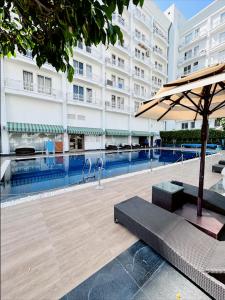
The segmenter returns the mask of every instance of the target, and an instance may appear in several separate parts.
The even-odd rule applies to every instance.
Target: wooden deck
[[[136,195],[151,201],[151,186],[162,181],[171,180],[182,180],[191,184],[197,184],[198,180],[199,159],[182,165],[171,166],[167,168],[109,182],[104,184],[104,190],[97,190],[92,187],[56,196],[8,207],[2,209],[1,227],[2,231],[1,237],[2,273],[2,300],[58,299],[135,242],[136,238],[121,226],[113,223],[113,208],[114,204]],[[210,187],[221,178],[220,174],[211,173],[211,165],[219,160],[221,156],[207,157],[205,187]]]

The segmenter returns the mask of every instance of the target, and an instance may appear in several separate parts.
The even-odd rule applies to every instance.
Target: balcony
[[[153,25],[153,32],[156,37],[158,37],[161,41],[167,45],[168,45],[168,39],[165,33],[160,29],[159,28],[159,27],[154,24]]]
[[[132,93],[132,96],[135,98],[142,99],[140,100],[144,101],[150,98],[150,94],[145,93],[141,93],[141,92],[136,90],[135,92],[135,89]]]
[[[188,57],[180,58],[178,61],[178,65],[181,65],[186,64],[186,63],[201,57],[206,55],[206,50],[204,49],[200,50],[199,52],[192,55]]]
[[[141,55],[137,56],[135,53],[135,50],[132,54],[133,59],[134,59],[143,64],[146,66],[151,67],[151,62],[149,57],[145,56],[144,55],[144,59]]]
[[[145,38],[142,38],[142,37],[135,34],[134,33],[133,37],[136,42],[137,42],[140,47],[146,49],[144,50],[148,50],[151,49],[151,45],[150,41]]]
[[[116,13],[115,12],[112,16],[113,23],[114,23],[120,27],[120,29],[121,29],[128,33],[129,35],[130,29],[124,18],[120,15]]]
[[[130,94],[129,89],[129,87],[124,85],[124,84],[112,81],[113,80],[107,79],[106,82],[106,87],[111,90],[115,90],[115,91],[129,95]]]
[[[167,75],[164,70],[162,66],[156,65],[154,65],[152,69],[152,71],[154,71],[165,77],[167,77]]]
[[[97,75],[92,73],[93,72],[88,72],[83,69],[75,69],[74,75],[74,79],[77,79],[88,82],[93,84],[100,85],[102,86],[103,82],[102,83],[102,79],[101,77]]]
[[[147,16],[139,9],[135,7],[134,12],[134,16],[136,20],[137,20],[147,27],[148,30],[150,30],[152,24],[151,23],[151,18]]]
[[[209,51],[211,52],[213,51],[217,51],[221,49],[222,50],[224,49],[225,45],[225,38],[219,38],[217,39],[212,41],[211,46]]]
[[[201,30],[198,35],[192,37],[190,40],[186,41],[185,40],[184,38],[183,41],[179,46],[179,50],[181,50],[183,48],[187,47],[200,40],[205,38],[207,35],[207,30],[206,29],[202,30]]]
[[[130,54],[130,49],[129,44],[125,43],[123,45],[118,41],[114,46],[115,48],[119,50],[125,54],[129,56]]]
[[[41,99],[49,100],[58,101],[62,102],[62,96],[63,98],[62,91],[60,90],[51,88],[45,88],[45,87],[41,85],[37,85],[31,82],[26,82],[18,80],[7,78],[5,80],[5,92],[7,93],[16,94],[29,97],[35,97]]]
[[[162,59],[167,62],[167,56],[162,50],[157,47],[157,49],[154,45],[153,50],[154,54],[155,54]]]
[[[224,25],[225,25],[225,17],[224,19],[218,18],[212,25],[211,31],[215,31],[219,29]]]
[[[100,109],[102,109],[102,101],[93,96],[89,95],[85,95],[73,93],[67,93],[67,101],[69,104],[73,104],[81,106],[92,107],[96,107]]]
[[[105,109],[106,111],[110,111],[120,113],[128,114],[130,113],[130,109],[129,106],[124,105],[120,105],[116,104],[118,105],[112,104],[112,102],[110,101],[106,101],[105,104]]]
[[[101,63],[102,61],[102,56],[101,52],[93,47],[86,46],[82,44],[81,44],[75,48],[74,51],[75,52],[77,52],[82,55],[86,57],[88,57],[93,60],[97,61]]]
[[[133,74],[133,78],[138,80],[149,84],[150,80],[150,78],[146,75],[141,75],[134,72]]]
[[[124,73],[129,75],[130,73],[130,68],[125,64],[127,63],[122,63],[116,60],[111,59],[110,57],[106,57],[105,60],[107,66],[113,68],[113,69]]]

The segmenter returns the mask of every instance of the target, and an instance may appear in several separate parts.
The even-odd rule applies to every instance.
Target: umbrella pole
[[[209,126],[208,121],[208,116],[207,114],[203,114],[203,121],[201,131],[201,150],[200,165],[199,182],[199,186],[197,204],[197,216],[202,216],[202,208],[203,194],[204,182],[205,164],[206,151],[208,135]]]

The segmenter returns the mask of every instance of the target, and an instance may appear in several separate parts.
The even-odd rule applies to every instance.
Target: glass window
[[[196,29],[195,29],[194,33],[195,37],[198,37],[200,32],[200,29],[198,28]]]
[[[184,67],[184,73],[185,75],[190,73],[191,71],[191,65],[187,65],[189,66]]]
[[[92,48],[90,46],[86,46],[86,52],[91,53],[92,52]]]
[[[39,75],[37,76],[38,78],[38,92],[40,93],[44,93],[44,76]]]
[[[112,55],[112,64],[115,65],[116,65],[116,57],[113,53]]]
[[[191,122],[191,129],[194,129],[195,127],[195,122]]]
[[[75,74],[78,74],[83,75],[83,63],[80,62],[76,60],[74,60],[73,63],[75,71]]]
[[[25,71],[23,71],[23,84],[24,90],[34,91],[33,90],[33,73]]]
[[[141,95],[144,96],[145,96],[145,89],[142,85],[141,87]]]
[[[192,38],[192,33],[191,33],[185,36],[185,43],[187,44],[191,42]]]
[[[47,94],[51,94],[52,90],[52,79],[47,77],[45,77],[45,93]]]
[[[194,48],[194,56],[197,56],[199,53],[199,45],[195,47]]]
[[[123,68],[124,66],[124,59],[123,59],[119,57],[118,58],[118,66]]]
[[[190,59],[192,55],[192,50],[188,50],[190,51],[185,52],[184,57],[185,60]]]
[[[112,107],[115,108],[116,106],[116,96],[114,95],[112,95],[111,100]]]
[[[136,101],[134,103],[134,108],[135,112],[137,112],[139,108],[140,103]]]
[[[145,77],[143,68],[141,71],[141,77],[144,78]]]
[[[80,40],[78,43],[78,48],[83,49],[83,44]]]
[[[184,129],[188,129],[188,123],[186,122],[181,124],[183,125],[181,126],[183,130]]]
[[[117,105],[118,109],[120,109],[124,110],[124,98],[122,97],[117,97]]]
[[[52,82],[51,78],[46,77],[39,75],[37,76],[38,80],[38,92],[41,93],[51,94],[52,90]]]
[[[124,89],[124,79],[118,77],[118,86],[119,88]]]
[[[138,84],[134,84],[134,91],[136,95],[140,95],[140,86]]]
[[[113,83],[113,86],[117,85],[116,84],[116,76],[115,75],[111,75],[111,79]]]
[[[86,74],[88,78],[92,78],[92,66],[87,64],[86,67]]]
[[[92,101],[92,89],[90,88],[86,88],[87,99],[86,99],[88,103],[91,103]]]
[[[73,99],[83,101],[84,99],[84,88],[82,86],[74,85],[73,86]]]

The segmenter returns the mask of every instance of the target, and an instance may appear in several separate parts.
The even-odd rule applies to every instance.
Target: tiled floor
[[[199,171],[199,160],[194,160],[182,165],[172,165],[164,169],[159,169],[154,171],[104,183],[104,190],[96,190],[93,186],[82,190],[64,193],[64,194],[24,203],[1,209],[1,298],[5,300],[51,300],[58,299],[80,284],[89,277],[131,246],[138,239],[121,226],[113,223],[113,208],[115,204],[133,196],[137,195],[151,202],[151,189],[153,184],[169,180],[182,180],[191,184],[197,184]],[[220,160],[223,156],[213,156],[206,159],[205,187],[209,188],[221,179],[221,175],[210,172],[212,165]],[[137,292],[137,283],[133,280],[131,287],[133,295]],[[122,266],[117,258],[117,267]],[[136,295],[136,300],[142,293]],[[124,290],[126,285],[122,284]]]
[[[211,299],[191,282],[166,262],[149,247],[141,241],[138,241],[128,249],[105,266],[77,287],[64,296],[61,300],[146,300],[176,300],[180,295],[180,299],[201,300]]]

